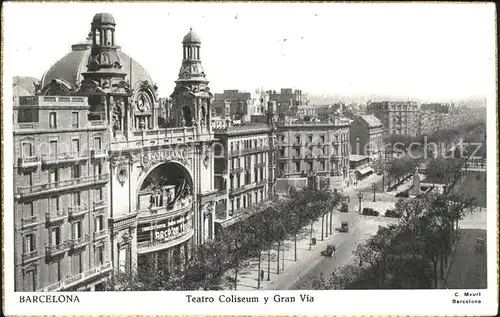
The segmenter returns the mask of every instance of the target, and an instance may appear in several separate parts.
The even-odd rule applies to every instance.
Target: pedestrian
[[[264,280],[264,270],[261,270],[260,275],[261,280]]]

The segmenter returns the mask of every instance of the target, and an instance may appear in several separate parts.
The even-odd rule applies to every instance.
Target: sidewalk
[[[312,237],[317,239],[316,245],[312,245],[309,251],[310,239],[310,225],[303,228],[301,233],[297,237],[297,261],[294,261],[294,242],[293,238],[285,241],[284,246],[285,251],[283,256],[283,243],[280,252],[279,275],[278,273],[277,252],[276,248],[271,250],[269,277],[268,282],[268,251],[264,249],[261,253],[261,270],[265,271],[264,278],[260,284],[260,289],[276,289],[277,285],[285,282],[291,276],[297,276],[302,270],[311,268],[309,262],[314,258],[318,258],[319,252],[325,249],[327,244],[336,242],[336,237],[342,234],[334,229],[339,228],[343,217],[336,211],[334,211],[332,222],[332,234],[330,234],[330,221],[328,215],[328,224],[325,216],[325,227],[323,241],[321,239],[321,218],[313,224],[313,232]],[[258,258],[254,257],[243,262],[238,271],[238,275],[237,290],[256,290],[260,273],[258,270]],[[225,275],[220,286],[223,289],[229,290],[234,288],[234,283],[235,271],[230,269]],[[328,237],[326,237],[326,228],[328,228]]]

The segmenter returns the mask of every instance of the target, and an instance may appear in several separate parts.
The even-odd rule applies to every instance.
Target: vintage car
[[[333,245],[327,245],[327,246],[326,250],[322,251],[321,250],[321,255],[323,256],[332,257],[333,253],[336,251],[336,247]]]
[[[484,252],[485,248],[485,240],[481,238],[477,238],[476,240],[475,249],[476,252]]]
[[[342,221],[341,225],[340,232],[348,232],[349,230],[349,226],[347,222],[346,221]]]

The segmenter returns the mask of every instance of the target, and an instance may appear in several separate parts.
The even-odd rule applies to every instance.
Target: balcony
[[[89,243],[90,241],[90,235],[87,234],[79,238],[74,239],[70,239],[68,242],[70,248],[72,249],[76,249],[82,247],[83,247]]]
[[[67,190],[75,188],[93,185],[101,183],[105,183],[109,181],[109,174],[100,174],[102,175],[89,176],[77,178],[61,181],[28,187],[18,187],[17,191],[17,195],[21,197],[27,197],[36,195],[41,194],[50,193],[62,190]]]
[[[88,280],[107,273],[112,270],[112,263],[109,261],[101,265],[96,267],[94,267],[85,271],[72,276],[70,276],[63,281],[54,284],[54,289],[62,289],[66,290]],[[48,292],[48,286],[46,290]]]
[[[27,252],[22,254],[22,259],[23,263],[27,262],[34,259],[39,256],[39,251],[37,250],[33,250],[35,251]]]
[[[54,165],[66,163],[88,159],[88,153],[85,151],[80,151],[78,152],[72,152],[60,153],[48,155],[43,155],[42,158],[42,164],[47,165]]]
[[[230,189],[229,190],[229,194],[231,195],[235,195],[264,185],[267,183],[267,179],[265,180],[261,180],[257,182],[249,184],[244,185],[236,188]]]
[[[94,159],[102,159],[107,157],[108,155],[108,151],[103,149],[99,149],[97,150],[91,150],[91,158]]]
[[[51,213],[49,212],[46,213],[46,222],[48,223],[52,223],[60,221],[63,221],[68,215],[67,210],[62,210]]]
[[[218,198],[216,197],[221,197],[227,195],[227,190],[225,189],[221,189],[223,190],[220,190],[215,193],[215,197]]]
[[[93,233],[94,242],[96,240],[98,240],[102,239],[108,236],[108,230],[106,229],[104,229]]]
[[[18,159],[18,164],[19,168],[34,168],[38,167],[41,163],[41,161],[40,157],[36,156],[30,156],[28,157],[22,157]]]
[[[81,205],[83,206],[78,206],[68,207],[68,214],[70,218],[75,218],[81,216],[82,216],[87,213],[89,211],[86,205]]]
[[[51,257],[61,254],[67,251],[68,247],[68,243],[64,242],[57,245],[54,245],[46,246],[46,256]]]
[[[24,123],[20,123],[14,124],[14,131],[19,130],[37,129],[38,127],[38,122],[28,122]]]
[[[37,221],[37,217],[35,214],[34,216],[26,217],[25,216],[22,220],[22,227],[24,228],[29,227],[35,225],[36,225]]]
[[[229,157],[251,154],[264,152],[269,150],[270,149],[269,146],[262,146],[264,147],[260,147],[245,149],[230,151],[228,152]]]
[[[231,174],[237,174],[241,173],[245,171],[245,168],[241,167],[236,168],[232,169],[231,170]]]
[[[139,217],[138,221],[142,223],[155,220],[172,217],[183,214],[191,210],[192,210],[193,200],[192,196],[187,198],[181,199],[177,201],[172,205],[168,206],[163,206],[139,210]]]
[[[101,200],[97,201],[94,201],[93,204],[93,209],[94,213],[98,214],[103,213],[105,213],[108,206],[105,200]]]

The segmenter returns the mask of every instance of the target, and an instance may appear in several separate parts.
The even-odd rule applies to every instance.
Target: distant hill
[[[13,87],[19,86],[20,87],[20,91],[24,91],[29,93],[30,94],[34,94],[35,92],[35,88],[33,83],[38,83],[39,79],[33,77],[27,76],[14,76],[13,79]]]

